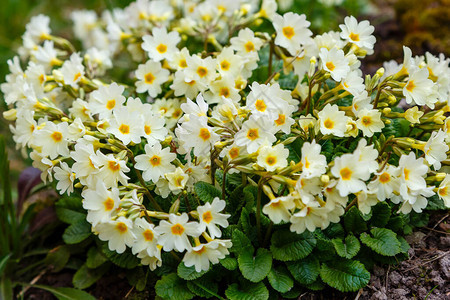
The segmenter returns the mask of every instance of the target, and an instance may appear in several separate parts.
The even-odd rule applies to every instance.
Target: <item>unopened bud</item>
[[[180,205],[180,199],[178,198],[172,205],[170,208],[169,213],[171,213],[175,214],[179,211]]]
[[[11,121],[15,121],[17,117],[17,110],[15,109],[10,109],[10,110],[3,112],[3,116],[6,120]]]
[[[331,178],[327,175],[325,174],[323,175],[322,175],[320,179],[322,183],[326,184],[329,183],[330,179]]]
[[[379,68],[376,72],[376,74],[378,77],[382,77],[384,75],[385,71],[386,70],[382,67],[383,68]]]

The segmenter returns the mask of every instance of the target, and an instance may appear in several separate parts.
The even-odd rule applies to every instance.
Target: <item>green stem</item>
[[[261,178],[258,183],[257,199],[256,214],[256,223],[257,227],[258,237],[259,242],[261,242],[261,218],[261,202],[262,194],[263,190],[262,187],[264,181],[264,177],[261,177]]]
[[[199,287],[204,290],[218,299],[222,300],[226,300],[225,299],[221,297],[221,296],[207,288],[201,284],[195,281],[192,281],[193,283]]]

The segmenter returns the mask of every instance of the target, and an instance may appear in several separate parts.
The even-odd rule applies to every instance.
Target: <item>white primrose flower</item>
[[[376,109],[366,110],[368,109],[363,109],[358,112],[357,116],[358,118],[356,122],[358,128],[362,131],[364,136],[372,137],[374,133],[379,132],[385,127],[384,123],[381,119],[381,112]]]
[[[155,255],[150,257],[145,249],[137,254],[137,257],[141,259],[141,264],[149,266],[150,270],[153,271],[158,267],[161,267],[162,265],[161,250],[162,246],[161,245],[157,245],[156,250],[157,251]]]
[[[143,135],[147,140],[148,143],[152,145],[164,140],[168,135],[168,130],[165,126],[165,118],[159,114],[155,114],[151,109],[148,104],[145,104],[144,109],[142,112],[143,124],[143,131],[144,131]]]
[[[249,28],[245,28],[240,30],[237,36],[230,39],[231,47],[233,50],[237,51],[237,54],[247,58],[247,53],[254,53],[257,57],[257,52],[259,51],[263,44],[262,40],[256,37],[255,36],[253,31]]]
[[[403,155],[400,157],[399,164],[401,175],[401,185],[400,192],[404,192],[407,196],[407,192],[406,188],[413,190],[421,190],[426,188],[426,182],[424,178],[430,168],[424,163],[424,158],[416,159],[415,153],[411,152],[407,155]]]
[[[271,144],[276,141],[273,131],[273,127],[270,121],[263,117],[258,118],[251,115],[250,119],[244,122],[241,130],[236,133],[235,138],[235,144],[242,147],[246,146],[248,153],[253,153],[257,151],[259,147],[265,143],[266,141]]]
[[[343,111],[339,111],[338,105],[333,105],[327,104],[318,114],[320,125],[320,130],[323,135],[330,134],[340,137],[343,137],[347,128],[348,118]]]
[[[308,28],[311,23],[306,20],[305,14],[299,15],[295,13],[289,12],[282,16],[278,15],[274,15],[273,20],[273,25],[277,33],[275,44],[282,47],[286,48],[293,56],[297,55],[300,50],[300,45],[305,44],[309,39],[312,33]]]
[[[13,138],[16,144],[31,146],[33,143],[35,130],[37,129],[38,125],[34,118],[34,111],[24,110],[20,110],[17,115],[16,126],[14,127],[10,124],[10,128],[13,134]]]
[[[274,172],[276,169],[285,167],[288,165],[287,158],[289,155],[289,150],[285,148],[283,144],[280,143],[275,146],[263,146],[259,148],[257,159],[257,164],[265,169],[270,172]]]
[[[226,76],[237,77],[243,67],[243,58],[239,55],[235,54],[233,49],[231,47],[223,48],[219,55],[216,57],[217,69],[221,76]]]
[[[317,227],[321,227],[324,219],[326,216],[326,212],[320,205],[317,201],[312,201],[305,205],[297,212],[292,215],[290,219],[291,224],[290,227],[290,231],[295,232],[299,234],[303,233],[306,230],[313,232]]]
[[[172,214],[169,215],[169,221],[164,220],[163,219],[155,229],[155,230],[160,236],[158,242],[163,246],[163,250],[167,252],[174,250],[181,252],[185,250],[191,250],[192,246],[189,240],[188,236],[195,237],[199,237],[202,233],[201,228],[197,222],[189,222],[189,216],[185,213],[183,213],[179,216]]]
[[[99,165],[94,164],[95,158],[95,152],[92,144],[77,142],[74,148],[75,150],[70,152],[70,155],[74,162],[72,166],[72,169],[80,181],[80,183],[84,185],[88,185],[94,181],[95,174],[99,173]]]
[[[53,169],[54,173],[54,177],[58,182],[56,187],[60,192],[61,195],[64,194],[67,190],[67,194],[70,195],[73,191],[73,183],[76,177],[74,172],[71,169],[65,162],[61,162],[59,167],[54,167]]]
[[[217,197],[215,197],[212,203],[207,202],[202,206],[197,206],[197,211],[199,215],[199,221],[201,230],[205,232],[206,228],[207,228],[211,238],[220,238],[222,234],[220,230],[217,225],[225,228],[229,226],[227,219],[231,216],[228,214],[219,213],[225,209],[226,203],[224,200],[221,200]]]
[[[111,117],[113,110],[122,107],[126,99],[123,95],[124,90],[124,86],[120,86],[114,82],[109,85],[100,85],[98,89],[94,91],[90,94],[90,98],[89,107],[94,115],[98,114],[99,119],[106,119]]]
[[[351,16],[347,16],[344,20],[344,24],[339,26],[342,31],[340,34],[341,38],[350,42],[361,48],[366,48],[372,50],[376,41],[375,37],[371,34],[375,31],[375,27],[370,25],[369,21],[365,20],[358,23],[355,17]]]
[[[377,205],[378,201],[376,193],[365,191],[364,190],[357,193],[356,194],[357,199],[358,207],[362,214],[369,214],[371,210],[371,207]]]
[[[207,84],[203,82],[187,78],[185,70],[184,69],[176,72],[174,76],[173,84],[169,87],[174,91],[174,96],[185,96],[190,99],[195,98],[199,92],[204,92],[207,88]]]
[[[43,128],[35,131],[33,140],[36,146],[41,148],[41,151],[44,156],[49,156],[51,160],[61,156],[69,156],[68,141],[68,123],[63,122],[56,124],[51,121],[46,121]]]
[[[164,59],[171,61],[174,57],[174,53],[178,50],[176,46],[181,40],[178,32],[172,31],[168,33],[165,27],[162,28],[154,27],[152,31],[152,35],[146,35],[142,37],[143,41],[142,45],[142,49],[146,51],[151,59],[154,61],[160,61]]]
[[[187,68],[184,69],[185,75],[185,80],[189,82],[193,80],[200,83],[207,85],[215,79],[217,75],[216,68],[216,60],[209,56],[209,57],[202,59],[199,55],[194,55],[186,59],[187,63]]]
[[[441,183],[438,188],[437,195],[438,193],[439,198],[443,200],[446,207],[450,208],[450,175],[448,174],[446,174],[444,179]]]
[[[108,246],[111,251],[115,251],[120,254],[124,252],[127,246],[132,247],[136,238],[132,230],[133,226],[132,221],[120,215],[116,220],[110,220],[104,223],[100,223],[94,228],[98,233],[99,239],[103,241],[108,241]]]
[[[60,70],[64,80],[64,84],[72,86],[74,88],[78,88],[78,84],[81,79],[84,75],[85,74],[84,67],[82,64],[82,59],[78,53],[74,53],[70,56],[70,60],[65,61]]]
[[[132,251],[134,255],[143,251],[149,256],[157,256],[160,252],[158,248],[158,240],[159,234],[155,230],[155,225],[148,223],[145,219],[141,218],[134,219],[134,224],[132,230],[136,238],[132,247]]]
[[[42,156],[42,154],[36,151],[32,151],[30,154],[30,158],[33,160],[32,165],[34,167],[40,170],[41,172],[40,179],[45,183],[47,183],[47,178],[51,183],[53,180],[52,173],[54,165],[52,161],[45,156]]]
[[[408,104],[426,105],[431,108],[434,108],[435,103],[438,101],[436,90],[436,85],[432,80],[428,79],[429,73],[427,68],[417,69],[418,68],[413,68],[410,73],[409,78],[403,89],[403,94],[405,97]]]
[[[429,164],[433,166],[435,170],[439,170],[441,167],[441,161],[447,159],[447,153],[449,151],[449,147],[445,141],[446,137],[445,132],[440,129],[437,131],[433,131],[429,139],[425,145],[423,150],[425,154],[425,159]]]
[[[345,57],[343,50],[337,49],[338,48],[333,48],[330,50],[321,47],[319,55],[322,63],[322,67],[324,71],[330,72],[331,76],[334,80],[339,82],[343,78],[345,78],[350,71],[349,61],[347,57]]]
[[[295,208],[295,204],[294,199],[295,199],[292,195],[290,195],[279,197],[271,199],[269,203],[265,204],[262,210],[264,214],[268,215],[271,221],[277,224],[284,222],[288,222],[292,215],[291,211]]]
[[[364,90],[359,94],[353,97],[352,104],[352,112],[356,115],[357,115],[359,111],[365,109],[370,110],[373,108],[372,101],[371,97],[369,97],[367,91]]]
[[[28,24],[26,24],[26,30],[23,36],[27,36],[31,38],[36,44],[43,40],[48,39],[51,32],[51,30],[49,26],[50,22],[50,18],[48,16],[41,14],[40,14],[36,16],[33,16]]]
[[[399,178],[400,174],[400,168],[391,165],[387,165],[382,171],[375,173],[377,175],[375,179],[371,181],[368,185],[368,189],[375,192],[378,200],[383,201],[391,197],[394,191],[399,191],[399,187],[400,182],[398,178]]]
[[[202,118],[207,118],[208,106],[208,105],[204,100],[203,96],[200,93],[196,98],[196,102],[194,103],[191,99],[187,98],[185,103],[181,104],[181,108],[185,114],[185,115],[189,115],[189,117]],[[181,117],[180,122],[184,122],[185,118]]]
[[[350,71],[345,78],[342,79],[341,83],[344,89],[354,96],[357,96],[361,94],[365,89],[364,79],[361,77],[357,71]]]
[[[189,175],[184,172],[180,167],[177,167],[174,172],[167,173],[165,174],[166,182],[160,180],[157,182],[157,186],[160,190],[165,190],[171,192],[176,195],[177,194],[178,194],[184,189],[189,178]]]
[[[124,145],[129,145],[132,141],[134,144],[138,144],[141,142],[141,138],[144,134],[143,118],[140,116],[136,116],[136,114],[129,111],[128,107],[122,107],[118,109],[114,109],[113,116],[110,121],[110,126],[106,130],[107,132],[112,134],[118,139],[123,142]]]
[[[346,154],[335,158],[335,165],[331,168],[331,172],[333,176],[339,179],[337,186],[336,186],[339,191],[340,195],[344,197],[351,193],[355,193],[361,191],[366,190],[366,185],[364,181],[368,180],[370,176],[369,172],[360,166],[358,159],[358,157],[353,154]]]
[[[119,182],[123,185],[127,185],[129,177],[124,174],[131,170],[126,166],[126,161],[116,158],[113,154],[109,154],[105,155],[99,150],[97,149],[95,157],[91,157],[94,164],[100,166],[99,175],[100,177],[108,188],[117,186],[117,182]]]
[[[218,264],[220,259],[225,258],[225,254],[220,251],[220,245],[217,241],[213,240],[205,244],[200,244],[188,250],[183,258],[183,261],[186,267],[196,266],[195,267],[196,272],[207,271],[210,266],[210,262],[214,264]]]
[[[176,158],[176,154],[170,152],[170,148],[164,148],[163,150],[161,144],[158,142],[153,145],[145,144],[145,154],[142,154],[135,157],[136,162],[135,167],[136,169],[144,171],[142,175],[145,181],[151,180],[155,183],[160,179],[158,178],[164,177],[164,174],[169,173],[175,171],[175,166],[170,163]]]
[[[194,116],[188,121],[183,123],[175,129],[175,133],[178,138],[183,142],[183,147],[186,149],[193,149],[194,155],[198,156],[207,154],[211,148],[220,138],[218,134],[213,131],[214,128],[207,125],[207,118],[199,118]]]
[[[303,145],[301,151],[302,155],[301,159],[302,167],[302,177],[307,179],[320,176],[326,172],[327,164],[326,158],[324,155],[320,154],[321,150],[321,146],[314,141],[313,139],[312,143],[306,142]]]
[[[155,97],[162,92],[161,85],[169,79],[170,72],[167,70],[162,68],[161,63],[155,61],[149,60],[144,64],[139,65],[136,74],[137,82],[135,83],[137,93],[143,93],[147,92],[151,97]]]
[[[98,224],[107,222],[111,219],[111,215],[118,209],[120,201],[119,194],[119,190],[113,186],[109,191],[103,182],[99,180],[94,188],[89,188],[83,191],[82,194],[83,200],[82,204],[84,209],[88,210],[87,221],[93,225],[94,227]]]
[[[410,108],[405,111],[405,119],[409,121],[410,123],[415,124],[420,124],[420,119],[424,114],[424,112],[423,111],[419,111],[419,107],[417,106],[413,106],[415,107]]]

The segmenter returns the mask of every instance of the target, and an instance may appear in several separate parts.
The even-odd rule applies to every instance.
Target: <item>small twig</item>
[[[407,272],[430,263],[439,259],[449,254],[450,252],[450,251],[449,251],[445,252],[445,253],[435,257],[427,261],[426,262],[419,265],[417,265],[402,272]]]
[[[131,287],[131,288],[127,293],[124,298],[125,298],[125,299],[129,297],[131,293],[134,289],[134,286]]]
[[[424,227],[423,228],[428,230],[431,231],[439,233],[446,235],[449,235],[450,233],[448,232],[446,232],[434,229],[435,228]]]
[[[18,298],[18,299],[22,298],[27,291],[27,290],[31,288],[32,286],[33,285],[39,281],[42,276],[46,273],[48,269],[43,269],[38,275],[32,279],[30,283],[19,293]]]
[[[355,298],[355,300],[358,300],[362,294],[363,290],[362,287],[358,292],[358,293]]]

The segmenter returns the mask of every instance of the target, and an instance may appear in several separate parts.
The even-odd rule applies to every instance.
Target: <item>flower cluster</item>
[[[450,119],[450,80],[449,59],[427,53],[424,57],[412,57],[411,51],[405,46],[403,63],[389,62],[372,76],[362,76],[361,59],[374,51],[374,27],[367,21],[358,22],[354,17],[346,17],[339,31],[313,36],[305,16],[290,12],[279,16],[275,0],[252,1],[248,0],[225,1],[219,0],[192,1],[138,0],[122,10],[105,11],[100,18],[92,11],[72,12],[75,36],[82,42],[83,50],[77,51],[70,42],[51,33],[48,17],[41,15],[32,18],[26,28],[19,54],[25,65],[16,57],[8,62],[10,73],[1,87],[10,108],[5,117],[16,122],[10,127],[18,147],[29,147],[34,166],[42,170],[42,180],[57,181],[56,188],[63,194],[80,190],[92,230],[115,251],[122,254],[128,246],[151,270],[162,264],[161,251],[184,253],[185,266],[194,266],[197,271],[206,270],[228,254],[232,241],[222,238],[222,229],[228,227],[226,176],[241,174],[243,184],[257,186],[256,218],[259,227],[262,211],[274,224],[288,223],[292,232],[313,231],[339,221],[347,208],[355,204],[364,215],[378,202],[390,200],[404,213],[420,212],[427,206],[428,198],[436,194],[450,208],[450,178],[442,165],[449,165]],[[197,182],[216,184],[222,191],[222,197],[201,204],[194,192]],[[270,20],[274,30],[271,34],[257,30],[263,19]],[[222,171],[222,187],[215,181],[218,170]],[[253,80],[265,71],[265,81]]]

